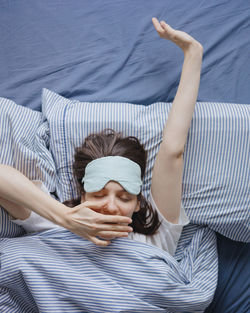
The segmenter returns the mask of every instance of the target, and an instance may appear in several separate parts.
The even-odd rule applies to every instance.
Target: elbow
[[[176,158],[178,159],[183,157],[184,152],[185,148],[185,143],[179,141],[177,137],[177,140],[173,140],[173,138],[167,138],[164,136],[161,144],[166,154],[167,155],[171,157]]]
[[[165,149],[168,156],[170,156],[172,158],[177,158],[175,159],[183,158],[184,152],[184,146],[183,149],[178,148],[169,146],[170,145],[166,145]]]
[[[179,158],[183,158],[184,152],[184,148],[183,150],[177,151],[175,153],[175,157],[179,159]]]
[[[3,170],[11,168],[12,170],[13,166],[6,164],[0,163],[0,170]]]

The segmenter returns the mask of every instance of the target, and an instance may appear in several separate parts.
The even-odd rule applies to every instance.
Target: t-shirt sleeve
[[[152,205],[154,209],[158,212],[159,219],[161,224],[157,232],[153,235],[147,235],[136,233],[131,233],[130,238],[138,241],[147,243],[158,247],[168,252],[172,255],[174,255],[176,250],[177,246],[183,227],[189,223],[189,220],[186,214],[182,203],[181,202],[180,214],[178,224],[171,223],[162,215],[156,205],[152,195],[151,190],[150,192],[148,200]]]

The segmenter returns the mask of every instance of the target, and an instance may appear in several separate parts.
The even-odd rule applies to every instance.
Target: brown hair
[[[106,129],[97,134],[92,134],[88,136],[82,146],[75,149],[75,160],[73,166],[74,175],[78,183],[78,191],[82,194],[84,191],[81,181],[85,173],[85,169],[88,163],[95,159],[107,156],[123,156],[137,163],[141,169],[141,179],[144,176],[146,168],[146,159],[147,157],[146,152],[143,146],[136,137],[131,136],[127,137],[122,137],[122,133],[118,133],[111,129]],[[133,227],[133,231],[147,235],[151,235],[155,233],[159,227],[160,223],[157,211],[154,210],[149,202],[145,199],[141,193],[137,197],[140,202],[140,210],[133,213],[131,226]],[[80,203],[80,199],[66,201],[65,204],[69,206],[75,205]]]

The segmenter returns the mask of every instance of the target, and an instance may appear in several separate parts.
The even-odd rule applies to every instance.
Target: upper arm
[[[25,219],[29,217],[30,213],[30,211],[22,206],[23,205],[17,204],[15,203],[2,198],[0,198],[0,206],[1,206],[9,213],[12,218],[17,219]]]
[[[178,223],[180,212],[181,203],[182,187],[183,165],[183,154],[176,155],[170,152],[166,146],[162,143],[159,151],[156,158],[153,170],[151,188],[151,192],[154,200],[158,208],[164,217],[170,222],[174,223]]]
[[[24,219],[28,218],[30,214],[30,210],[26,208],[20,204],[10,201],[1,197],[0,198],[0,206],[2,206],[13,218],[18,219]],[[40,188],[42,184],[41,182],[37,181],[32,181],[34,185],[38,188]]]

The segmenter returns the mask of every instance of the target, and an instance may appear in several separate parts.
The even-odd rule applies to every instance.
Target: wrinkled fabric
[[[195,233],[180,262],[176,261],[171,255],[156,247],[123,238],[114,240],[110,246],[100,247],[65,230],[52,230],[16,238],[6,238],[0,239],[0,311],[24,313],[35,312],[154,312],[203,312],[212,300],[215,291],[217,280],[217,262],[216,239],[214,232],[201,226]]]
[[[201,82],[199,92],[198,101],[226,102],[231,103],[249,103],[249,82],[250,72],[249,61],[250,41],[249,30],[250,2],[245,0],[180,1],[168,0],[147,1],[115,0],[76,0],[72,1],[58,0],[5,0],[0,2],[0,96],[11,99],[21,105],[41,111],[40,91],[44,87],[53,90],[68,98],[86,101],[128,102],[146,105],[159,101],[173,102],[179,81],[183,54],[181,50],[171,42],[161,39],[154,28],[151,19],[155,16],[160,20],[164,20],[174,28],[185,31],[201,42],[204,48]]]

